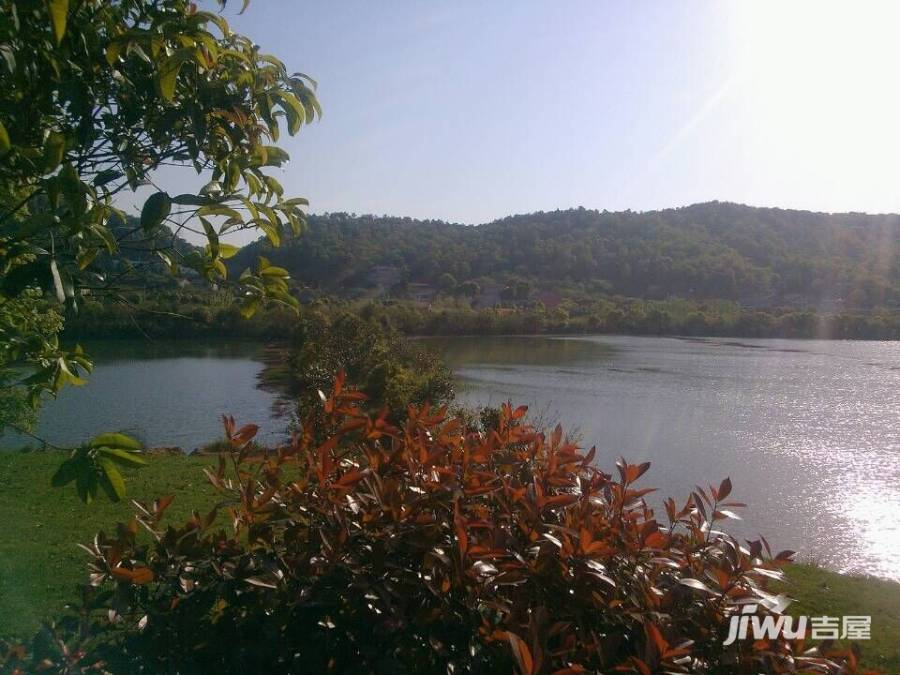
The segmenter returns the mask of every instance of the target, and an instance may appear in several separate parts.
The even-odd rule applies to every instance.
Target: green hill
[[[512,216],[477,227],[396,217],[355,216],[343,213],[310,216],[308,232],[274,250],[262,240],[246,247],[232,263],[240,270],[261,254],[289,270],[295,279],[318,290],[353,296],[377,291],[384,295],[415,297],[440,288],[458,290],[488,303],[503,292],[506,298],[532,299],[550,291],[572,297],[588,295],[618,295],[650,299],[681,297],[699,300],[726,299],[748,307],[812,307],[826,312],[900,306],[900,260],[894,251],[900,237],[900,215],[829,214],[713,202],[681,208],[639,213],[572,209]]]

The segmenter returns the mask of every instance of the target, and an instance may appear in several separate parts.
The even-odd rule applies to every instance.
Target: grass
[[[0,636],[26,637],[76,597],[75,588],[85,580],[87,556],[75,543],[90,541],[97,531],[129,518],[134,510],[128,501],[114,505],[102,499],[87,507],[77,500],[74,489],[52,489],[49,480],[63,455],[51,452],[0,452],[0,476],[4,476],[0,496],[0,519],[4,535],[0,541]],[[872,640],[861,642],[864,666],[888,673],[900,673],[900,584],[877,579],[842,575],[811,565],[789,566],[786,592],[797,600],[791,607],[793,613],[814,616],[872,615]],[[193,509],[207,510],[216,499],[200,469],[213,463],[211,457],[157,456],[144,468],[127,475],[128,497],[144,501],[168,494],[177,496],[167,514],[176,519],[186,518]]]
[[[872,616],[871,639],[857,642],[862,650],[861,665],[887,673],[900,673],[900,583],[870,577],[843,575],[812,565],[792,565],[787,569],[788,583],[783,586],[783,591],[796,600],[789,608],[790,613],[795,615],[839,617],[853,615]]]
[[[166,516],[185,520],[193,509],[207,510],[216,500],[200,468],[213,464],[214,459],[179,456],[154,456],[147,467],[126,473],[128,498],[115,505],[103,497],[88,506],[80,502],[72,485],[62,488],[52,488],[50,478],[65,456],[58,452],[18,452],[0,451],[0,474],[3,478],[0,490],[0,521],[3,535],[0,539],[0,636],[26,637],[76,597],[76,588],[86,580],[88,555],[75,544],[90,542],[99,529],[112,530],[116,522],[128,520],[135,511],[130,499],[150,501],[157,497],[172,494],[176,497]]]

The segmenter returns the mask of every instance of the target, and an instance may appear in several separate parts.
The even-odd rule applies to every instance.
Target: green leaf
[[[272,266],[268,266],[260,271],[260,274],[264,276],[271,276],[276,277],[285,278],[289,277],[289,272],[285,269],[280,267]]]
[[[59,303],[63,305],[66,296],[56,260],[50,260],[50,271],[54,286],[56,297]]]
[[[219,245],[219,256],[223,259],[228,259],[232,257],[237,254],[240,249],[239,247],[234,245],[220,242]]]
[[[306,112],[301,104],[294,95],[286,92],[278,91],[274,91],[273,94],[278,99],[280,104],[286,115],[288,122],[288,130],[291,136],[297,134],[306,118]]]
[[[157,192],[150,196],[145,203],[142,209],[141,216],[141,226],[145,232],[149,232],[161,224],[171,211],[172,201],[168,194],[164,192]]]
[[[223,189],[222,185],[219,181],[213,180],[215,181],[211,181],[201,188],[200,193],[202,195],[211,195],[218,194],[222,193]]]
[[[264,164],[266,166],[274,166],[279,167],[291,158],[287,152],[276,146],[263,146],[266,152],[266,160]]]
[[[174,97],[177,80],[178,75],[183,65],[188,59],[190,55],[180,50],[170,57],[163,60],[160,64],[158,74],[158,83],[160,96],[167,101],[172,101]]]
[[[10,151],[11,147],[11,143],[10,138],[6,129],[4,125],[0,121],[0,156],[4,155]]]
[[[106,59],[109,65],[113,65],[119,59],[125,43],[119,39],[110,42],[106,50]]]
[[[73,457],[63,462],[54,474],[51,480],[52,487],[62,487],[75,480],[78,474],[78,467],[79,461]]]
[[[234,209],[220,204],[208,204],[197,210],[196,215],[199,216],[209,216],[207,215],[222,216],[242,220],[242,217],[240,213]]]
[[[74,373],[73,373],[68,364],[65,358],[61,357],[57,359],[59,385],[60,386],[66,381],[75,386],[82,386],[88,382]]]
[[[109,183],[123,176],[122,172],[111,169],[107,169],[98,173],[94,178],[93,183],[95,187],[100,187]]]
[[[92,466],[87,461],[78,462],[76,480],[76,488],[78,495],[83,503],[90,504],[96,496],[97,488],[97,475]]]
[[[212,257],[217,257],[219,253],[219,241],[218,234],[213,226],[207,219],[200,217],[200,220],[209,243],[208,246]]]
[[[48,4],[53,32],[58,46],[61,42],[66,32],[66,27],[69,4],[68,0],[48,0]]]
[[[91,448],[99,448],[103,447],[112,448],[117,448],[129,450],[141,450],[143,446],[140,442],[124,434],[118,433],[106,433],[95,437],[88,443]]]
[[[177,274],[179,269],[178,265],[173,256],[169,253],[165,251],[157,251],[157,254],[163,261],[169,269],[172,274]]]
[[[92,248],[84,251],[77,256],[77,263],[80,270],[85,270],[94,260],[100,252],[100,248]]]
[[[61,134],[57,132],[50,132],[47,137],[44,144],[43,165],[44,174],[52,173],[61,163],[65,152],[66,142],[65,137]]]
[[[171,198],[172,204],[195,206],[202,206],[210,204],[210,198],[205,196],[189,194],[185,193],[186,194],[181,194]]]
[[[263,219],[255,221],[258,227],[263,230],[270,243],[275,247],[280,247],[280,236],[276,227],[271,223]]]
[[[242,305],[240,311],[241,314],[244,319],[250,319],[257,311],[260,305],[259,299],[253,298],[245,301]]]
[[[16,62],[15,55],[12,48],[9,44],[0,45],[0,55],[4,60],[10,74],[14,73],[16,68]]]
[[[283,188],[279,182],[275,178],[271,176],[264,176],[264,181],[269,190],[280,198],[284,192]]]
[[[111,501],[116,502],[120,501],[126,495],[126,488],[124,479],[116,466],[110,459],[103,457],[98,457],[97,462],[102,471],[105,485],[104,486],[106,492]]]
[[[234,192],[240,180],[241,172],[238,162],[234,161],[229,163],[226,174],[227,180],[227,192]]]

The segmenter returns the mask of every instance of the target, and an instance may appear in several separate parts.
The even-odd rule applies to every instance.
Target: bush
[[[384,413],[374,419],[363,412],[361,393],[344,388],[341,376],[323,405],[324,443],[309,430],[267,455],[248,451],[257,428],[225,422],[232,449],[207,476],[223,497],[218,509],[179,525],[164,525],[169,497],[141,507],[135,519],[92,543],[91,583],[65,642],[66,655],[47,632],[27,652],[20,646],[8,654],[8,666],[16,661],[85,667],[95,663],[115,672],[513,672],[530,673],[627,672],[839,672],[838,657],[800,652],[780,639],[723,646],[730,617],[749,601],[770,613],[781,601],[767,590],[792,553],[772,555],[764,539],[745,546],[714,528],[741,504],[729,503],[730,481],[691,494],[682,506],[666,499],[664,523],[644,501],[650,489],[635,486],[650,465],[618,462],[616,477],[594,468],[595,450],[583,453],[558,429],[545,435],[525,423],[525,409],[504,405],[494,430],[465,432],[460,420],[430,407],[410,408],[401,428],[391,426]],[[848,670],[855,669],[855,656],[842,658]]]
[[[301,316],[288,367],[289,389],[298,402],[301,419],[322,406],[317,392],[328,390],[338,372],[342,370],[367,396],[369,412],[376,414],[384,405],[396,413],[392,421],[397,422],[409,404],[420,406],[426,402],[448,403],[453,395],[452,374],[436,353],[402,337],[395,331],[371,319],[362,318],[351,312],[340,312],[333,316],[317,311],[308,311]]]

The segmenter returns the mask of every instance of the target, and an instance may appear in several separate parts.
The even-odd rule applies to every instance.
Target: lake
[[[863,342],[652,338],[604,336],[571,338],[525,337],[442,338],[427,341],[442,351],[457,375],[459,400],[470,405],[496,405],[506,400],[528,405],[534,418],[546,424],[560,423],[588,445],[597,444],[599,467],[612,472],[617,457],[653,463],[641,482],[682,503],[695,484],[709,485],[729,475],[734,483],[733,499],[749,503],[742,521],[729,524],[729,530],[746,537],[766,534],[775,547],[798,550],[801,557],[840,571],[862,572],[900,580],[900,342]],[[102,430],[119,429],[136,435],[150,446],[179,446],[189,450],[221,436],[220,414],[235,413],[239,423],[258,422],[263,440],[275,441],[285,434],[286,421],[274,412],[275,396],[256,387],[262,370],[261,347],[249,344],[127,343],[93,346],[97,364],[88,386],[64,391],[58,400],[46,403],[37,433],[55,443],[74,444]]]
[[[35,434],[48,442],[66,447],[78,444],[102,431],[120,431],[139,438],[147,447],[178,447],[190,451],[224,436],[221,414],[233,414],[238,424],[253,422],[261,426],[259,437],[264,441],[276,442],[285,436],[286,422],[275,413],[275,395],[258,387],[258,379],[264,365],[261,359],[263,346],[245,342],[131,341],[85,344],[96,365],[85,386],[64,388],[57,399],[45,399]],[[3,446],[31,444],[35,442],[11,433],[2,439]]]
[[[580,338],[457,338],[437,341],[459,378],[459,400],[474,405],[496,405],[510,398],[551,424],[559,422],[598,449],[598,465],[609,473],[620,454],[632,462],[651,461],[653,466],[641,481],[682,503],[694,484],[709,485],[731,476],[735,488],[731,498],[748,503],[743,520],[726,528],[747,537],[762,533],[775,546],[800,551],[800,559],[813,560],[838,571],[862,572],[900,580],[900,342],[692,339],[603,336]]]

